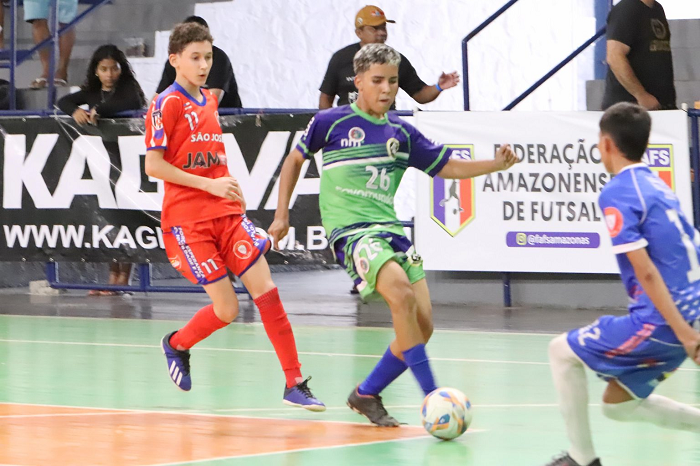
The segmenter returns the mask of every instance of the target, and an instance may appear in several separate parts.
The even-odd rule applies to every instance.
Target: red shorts
[[[227,276],[227,268],[237,276],[244,274],[271,246],[268,237],[257,232],[252,222],[244,215],[231,215],[206,221],[171,227],[163,236],[167,256],[172,266],[191,282],[195,284],[206,285],[217,281]]]

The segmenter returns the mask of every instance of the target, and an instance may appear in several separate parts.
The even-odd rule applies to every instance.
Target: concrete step
[[[693,107],[695,101],[700,101],[700,79],[693,81],[676,81],[675,85],[677,96],[677,103],[679,107],[685,102],[689,107]],[[592,80],[586,82],[586,98],[587,110],[601,110],[601,105],[604,93],[605,85],[605,80]]]

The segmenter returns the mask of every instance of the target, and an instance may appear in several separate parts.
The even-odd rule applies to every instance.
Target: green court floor
[[[375,328],[294,326],[304,374],[314,376],[310,384],[315,394],[327,404],[327,412],[315,414],[281,404],[284,377],[261,324],[234,324],[216,333],[192,350],[193,391],[180,393],[169,380],[159,343],[165,333],[179,327],[182,322],[85,318],[0,316],[0,403],[8,403],[232,415],[259,418],[366,422],[344,405],[348,393],[368,373],[391,340],[392,330]],[[437,330],[428,347],[439,385],[457,387],[469,396],[474,406],[474,420],[469,433],[454,442],[442,442],[427,436],[408,440],[271,453],[196,462],[200,465],[418,465],[504,466],[509,465],[542,465],[567,445],[546,360],[547,344],[553,335]],[[598,404],[604,385],[589,373],[594,439],[605,466],[700,465],[700,436],[663,430],[652,426],[615,423],[602,417]],[[406,373],[382,394],[389,412],[405,423],[416,426],[420,424],[418,409],[423,397],[410,373]],[[688,362],[657,391],[685,403],[700,404],[700,372]],[[269,437],[271,442],[290,442],[290,438],[275,438],[274,421],[259,435]],[[0,416],[0,438],[12,443],[12,431]],[[71,464],[70,459],[58,459],[51,465]]]

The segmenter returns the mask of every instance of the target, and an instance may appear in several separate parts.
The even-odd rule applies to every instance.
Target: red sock
[[[264,327],[278,357],[285,375],[287,388],[292,387],[297,384],[297,378],[301,377],[300,364],[298,357],[295,341],[291,325],[288,319],[280,299],[277,288],[275,288],[254,300],[255,303],[259,309]]]
[[[170,345],[175,349],[183,348],[188,350],[197,343],[206,338],[215,331],[228,325],[219,319],[214,312],[213,303],[199,310],[187,324],[170,338]]]

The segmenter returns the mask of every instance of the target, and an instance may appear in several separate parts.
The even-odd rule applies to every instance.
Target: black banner
[[[144,173],[145,144],[143,119],[101,120],[97,127],[76,125],[71,118],[0,118],[0,142],[2,189],[0,196],[0,261],[73,261],[104,262],[114,260],[136,262],[166,262],[159,222],[162,199],[162,183],[151,180]],[[233,116],[220,117],[230,172],[241,183],[248,207],[247,214],[256,225],[266,229],[272,221],[277,201],[277,180],[283,159],[304,131],[312,115],[279,115]],[[306,164],[300,178],[290,216],[293,229],[282,245],[283,253],[270,252],[267,259],[272,263],[322,263],[333,261],[321,225],[318,207],[319,172],[315,163]]]

